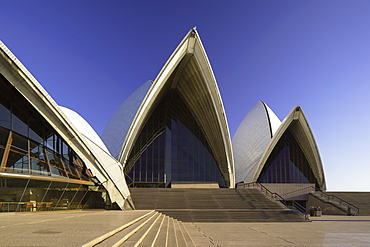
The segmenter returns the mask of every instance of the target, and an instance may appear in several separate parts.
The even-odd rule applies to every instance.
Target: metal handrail
[[[330,195],[325,192],[318,189],[314,187],[311,187],[315,190],[315,194],[317,192],[319,192],[320,196],[319,197],[323,199],[325,199],[326,196],[326,202],[330,202],[339,206],[347,209],[347,214],[350,215],[359,215],[359,211],[360,209],[356,206],[334,195]],[[354,213],[351,212],[354,211]]]
[[[245,187],[255,187],[260,188],[261,193],[262,192],[265,192],[267,196],[276,201],[279,201],[287,208],[289,208],[285,199],[277,193],[271,191],[263,185],[257,182],[252,182],[250,183],[246,183],[242,185]],[[305,219],[308,220],[308,215],[305,208],[294,200],[292,200],[292,205],[299,213],[304,215]],[[277,197],[279,199],[277,200],[276,199]]]
[[[305,217],[309,218],[308,217],[308,215],[306,211],[306,208],[304,207],[300,204],[293,200],[292,201],[292,206],[294,207],[300,212],[305,215]]]

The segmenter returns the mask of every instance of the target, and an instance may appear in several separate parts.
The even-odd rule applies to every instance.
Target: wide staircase
[[[83,245],[82,247],[116,247],[120,246],[161,247],[191,247],[199,245],[196,240],[201,239],[202,246],[214,246],[212,240],[207,238],[194,227],[186,229],[182,222],[165,215],[154,210],[153,210],[119,228],[118,228]]]
[[[259,190],[255,188],[241,189],[202,189],[148,188],[132,188],[131,193],[136,209],[145,210],[153,209],[159,212],[178,220],[185,222],[285,222],[295,222],[304,221],[304,218],[293,211],[284,207],[280,202],[273,201]]]
[[[325,192],[328,194],[342,199],[359,208],[359,215],[364,216],[370,216],[370,192]]]

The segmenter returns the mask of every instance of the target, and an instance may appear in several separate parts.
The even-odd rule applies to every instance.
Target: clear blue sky
[[[0,11],[0,38],[30,71],[55,100],[59,104],[75,110],[85,118],[99,134],[119,104],[146,80],[154,80],[157,74],[189,29],[196,26],[205,47],[216,77],[227,114],[231,135],[235,132],[239,124],[251,107],[259,100],[266,102],[282,121],[294,106],[301,105],[308,119],[319,147],[323,162],[329,190],[370,191],[370,127],[370,1],[347,1],[338,0],[316,1],[279,0],[209,1],[109,1],[81,0],[77,1],[29,0],[2,0]]]

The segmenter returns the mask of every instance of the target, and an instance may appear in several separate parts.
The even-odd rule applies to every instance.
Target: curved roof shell
[[[125,165],[134,144],[143,126],[153,111],[156,105],[162,98],[168,90],[175,89],[180,93],[189,109],[197,121],[205,136],[209,144],[213,154],[227,185],[233,188],[234,184],[234,176],[233,157],[229,132],[223,105],[214,75],[197,31],[192,28],[173,53],[160,72],[146,95],[135,116],[126,137],[119,156],[119,161]]]
[[[0,41],[0,72],[22,95],[41,115],[68,144],[83,160],[92,173],[107,190],[112,202],[116,202],[119,207],[126,207],[126,202],[128,203],[128,207],[132,207],[132,203],[130,199],[130,193],[127,187],[126,183],[122,183],[122,178],[118,178],[116,174],[112,174],[112,170],[108,167],[116,166],[113,170],[121,170],[119,163],[110,156],[104,149],[104,144],[100,143],[96,133],[89,126],[89,130],[82,130],[84,126],[89,125],[78,114],[67,110],[63,110],[51,97],[33,76],[4,44]],[[77,121],[75,126],[73,121]]]
[[[106,152],[109,153],[108,149],[107,148],[104,143],[99,136],[83,117],[76,112],[68,108],[60,106],[60,108],[65,115],[69,118],[75,127],[80,133],[93,142],[101,149]]]
[[[141,86],[137,89],[119,106],[107,124],[102,133],[101,138],[104,142],[113,157],[118,158],[123,144],[132,122],[142,102],[148,91],[152,85],[152,81],[147,81]]]
[[[323,166],[317,145],[310,127],[306,118],[300,106],[296,106],[298,107],[293,108],[284,120],[279,128],[276,132],[264,153],[258,164],[257,168],[253,174],[247,182],[255,182],[260,175],[264,165],[274,149],[278,142],[288,128],[295,138],[304,154],[317,181],[320,189],[325,190],[326,188],[326,184]]]
[[[75,129],[80,132],[80,136],[84,142],[92,152],[95,158],[101,165],[104,169],[105,174],[109,179],[104,178],[104,180],[100,179],[100,181],[106,180],[104,184],[110,195],[111,200],[115,202],[122,208],[124,204],[124,200],[125,198],[129,200],[131,205],[133,205],[130,194],[125,179],[123,172],[122,165],[114,158],[110,154],[103,142],[98,135],[88,123],[77,113],[70,109],[63,107],[59,107],[72,123]]]
[[[251,181],[260,161],[262,156],[276,131],[280,127],[281,122],[272,110],[263,102],[259,100],[247,114],[240,124],[232,140],[234,156],[235,171],[236,183],[241,182],[247,182]]]

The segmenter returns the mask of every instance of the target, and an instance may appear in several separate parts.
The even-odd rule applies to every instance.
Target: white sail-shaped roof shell
[[[221,171],[229,187],[234,187],[234,174],[233,157],[228,126],[223,105],[214,75],[197,31],[193,29],[187,34],[166,63],[160,72],[146,95],[135,116],[126,137],[120,153],[119,160],[125,165],[134,144],[145,122],[154,108],[166,91],[176,88],[180,92],[203,131],[206,137]]]
[[[317,145],[310,127],[301,107],[298,106],[293,108],[284,120],[276,132],[264,153],[257,166],[257,168],[248,182],[256,182],[261,173],[262,170],[272,152],[282,136],[289,129],[295,138],[304,154],[316,179],[317,179],[318,185],[321,190],[326,190],[326,184],[323,166]]]
[[[95,131],[88,123],[85,119],[83,119],[81,115],[80,115],[76,112],[68,108],[59,106],[61,107],[60,108],[67,117],[71,120],[71,124],[80,131],[80,133],[93,142],[101,149],[106,152],[109,153],[109,152],[103,141],[101,140],[99,136]]]
[[[80,157],[84,162],[86,166],[105,188],[106,188],[112,202],[117,204],[121,208],[133,207],[130,197],[130,193],[125,182],[122,183],[122,177],[118,177],[121,166],[118,161],[112,158],[96,133],[79,115],[66,109],[64,110],[58,105],[40,84],[14,55],[0,40],[0,72],[23,96],[41,115],[68,144]],[[87,126],[89,126],[86,130],[82,129]],[[76,126],[72,123],[76,120]]]
[[[61,109],[71,122],[75,129],[80,132],[80,136],[84,142],[89,148],[92,152],[95,158],[103,167],[109,179],[105,181],[105,186],[110,194],[110,198],[118,204],[122,208],[125,202],[125,198],[130,200],[130,204],[133,205],[130,197],[130,193],[125,180],[123,171],[122,166],[114,157],[112,157],[107,148],[96,132],[93,129],[79,114],[69,109],[64,107],[60,107]]]
[[[247,114],[242,121],[234,135],[232,141],[234,156],[236,183],[243,182],[251,182],[262,156],[276,131],[280,127],[281,122],[272,110],[263,102],[259,101],[254,106]]]
[[[152,85],[152,81],[147,81],[132,93],[118,108],[110,119],[103,131],[101,137],[113,157],[118,158],[123,144],[132,122],[140,106],[148,91]]]

